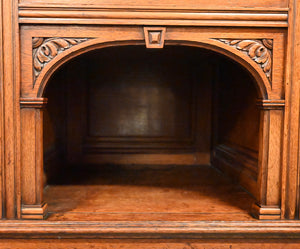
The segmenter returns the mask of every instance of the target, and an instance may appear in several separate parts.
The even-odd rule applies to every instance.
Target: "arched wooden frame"
[[[232,59],[237,62],[247,70],[254,79],[256,83],[256,87],[260,98],[261,114],[259,154],[259,167],[257,187],[257,201],[253,206],[253,214],[262,219],[278,219],[282,216],[280,207],[281,197],[280,191],[281,187],[281,158],[283,115],[284,100],[274,97],[271,83],[259,65],[246,54],[232,47],[217,40],[220,37],[202,38],[195,37],[185,41],[185,36],[179,32],[170,35],[166,35],[165,45],[173,45],[192,46],[211,50],[224,55]],[[57,69],[69,60],[89,51],[112,46],[139,45],[144,45],[146,42],[139,37],[121,37],[105,38],[91,38],[68,49],[60,53],[46,64],[30,88],[27,87],[23,88],[21,102],[21,120],[22,138],[21,143],[22,159],[22,202],[21,217],[25,219],[41,219],[45,217],[47,206],[43,201],[42,193],[43,189],[42,173],[43,169],[43,136],[42,132],[43,128],[43,113],[42,108],[46,101],[43,97],[45,89],[50,78]]]
[[[213,51],[222,54],[238,63],[246,69],[255,80],[255,86],[258,90],[258,94],[261,99],[268,99],[269,94],[272,90],[272,88],[269,80],[264,73],[259,65],[248,56],[234,48],[220,42],[214,39],[205,39],[197,41],[171,40],[165,40],[165,46],[172,45],[189,46],[201,48]],[[116,46],[137,45],[144,45],[145,41],[129,41],[127,40],[111,41],[102,42],[101,40],[96,38],[80,43],[61,53],[51,60],[42,70],[36,80],[31,94],[36,95],[33,97],[39,98],[43,97],[44,91],[50,78],[58,68],[68,61],[82,54],[90,51],[108,47]]]

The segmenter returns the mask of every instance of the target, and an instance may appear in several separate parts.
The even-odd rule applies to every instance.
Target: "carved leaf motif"
[[[35,78],[38,76],[46,64],[49,62],[61,52],[71,47],[80,43],[88,40],[88,38],[75,39],[69,38],[51,38],[47,39],[41,38],[33,38],[33,58],[34,74]]]
[[[253,60],[260,65],[260,66],[270,81],[271,81],[272,61],[272,57],[273,41],[269,39],[255,40],[249,40],[221,39],[217,39],[220,41],[224,43],[234,47],[239,50],[243,51],[245,53]]]

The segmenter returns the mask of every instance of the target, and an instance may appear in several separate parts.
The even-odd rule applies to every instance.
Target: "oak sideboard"
[[[0,248],[151,248],[261,248],[265,245],[277,248],[296,248],[300,238],[299,139],[300,107],[300,3],[296,0],[233,0],[227,1],[185,0],[72,0],[2,0],[0,6],[0,148],[1,171],[0,178]]]

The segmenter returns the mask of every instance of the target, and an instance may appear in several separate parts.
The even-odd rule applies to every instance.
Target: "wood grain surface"
[[[200,1],[100,0],[46,0],[3,0],[0,4],[0,117],[1,172],[0,177],[0,237],[8,240],[0,240],[0,248],[51,248],[51,241],[56,248],[68,247],[139,248],[296,248],[300,238],[299,215],[299,87],[299,35],[300,5],[298,0],[260,0]],[[48,172],[48,181],[58,181],[59,169],[69,170],[67,161],[74,155],[73,167],[84,150],[89,151],[92,143],[78,132],[76,121],[86,105],[79,105],[82,88],[78,88],[76,98],[69,102],[64,98],[73,86],[53,86],[50,102],[54,99],[57,105],[65,106],[65,110],[57,110],[55,104],[46,111],[42,108],[46,101],[44,94],[49,82],[65,82],[69,71],[55,79],[57,70],[63,69],[68,62],[85,54],[109,47],[132,46],[145,46],[144,26],[165,29],[164,46],[187,46],[216,53],[238,63],[244,74],[238,70],[225,68],[222,77],[216,64],[207,73],[213,72],[212,85],[221,80],[223,99],[216,101],[214,88],[197,98],[212,112],[211,124],[207,121],[211,117],[203,112],[202,134],[217,134],[212,139],[183,149],[185,143],[178,143],[182,154],[169,153],[145,153],[127,154],[127,164],[139,164],[148,156],[148,166],[163,164],[182,164],[177,176],[165,175],[170,184],[161,189],[163,181],[156,181],[157,186],[137,184],[136,176],[142,172],[135,168],[130,178],[128,174],[119,181],[111,175],[114,185],[89,185],[94,180],[89,177],[85,185],[51,185],[45,193],[50,202],[50,219],[46,221],[25,221],[21,218],[42,219],[47,213],[43,192],[43,165],[54,165],[52,174]],[[159,110],[162,114],[151,118],[168,124],[171,129],[147,130],[150,137],[157,132],[162,138],[167,134],[185,141],[189,132],[199,133],[188,117],[192,108],[187,108],[193,101],[193,96],[185,93],[192,88],[190,81],[174,91],[177,98],[170,106],[176,106],[173,113],[164,108],[150,108],[152,114]],[[204,188],[196,179],[194,166],[199,163],[201,158],[212,162],[236,183],[222,185],[224,181],[216,176],[203,175],[198,178],[216,183]],[[100,116],[110,116],[104,111],[94,110],[93,117],[83,119],[92,121],[94,126],[89,126],[94,136],[116,133],[116,127],[107,123],[106,130],[99,131]],[[96,94],[88,106],[94,108],[99,105],[113,105],[109,98],[98,99],[98,85],[93,85],[91,92]],[[190,179],[196,189],[203,195],[198,199],[188,186],[187,195],[192,198],[184,199],[184,179]],[[124,215],[120,210],[123,206],[126,212],[134,208],[147,209],[154,212],[131,215]],[[73,126],[65,120],[66,109],[76,106],[78,116],[73,115]],[[155,183],[157,169],[150,169],[142,179],[145,184],[150,178]],[[149,82],[141,84],[137,94],[145,99],[152,97],[151,93],[141,94],[149,86]],[[134,128],[130,102],[126,101],[130,129]],[[184,81],[176,69],[168,79],[173,82]],[[147,202],[137,203],[135,193],[142,200],[146,199],[148,192],[154,203],[147,207]],[[241,85],[251,81],[257,92],[250,88],[237,90]],[[118,108],[113,108],[115,124],[122,114]],[[216,126],[215,110],[221,111],[221,121]],[[243,185],[254,197],[235,189]],[[121,153],[114,158],[114,163],[120,163],[124,159]],[[183,112],[179,127],[169,120],[179,118]],[[167,96],[159,87],[160,102]],[[249,210],[257,218],[269,221],[257,221],[250,217]],[[97,164],[99,157],[91,157],[89,162]],[[49,150],[49,157],[43,157],[43,148]],[[82,78],[73,77],[75,83],[79,86]],[[77,142],[67,143],[68,137],[73,136]],[[206,58],[199,65],[205,72]],[[205,144],[206,151],[193,150]],[[110,195],[98,195],[104,188]],[[196,62],[197,53],[188,55]],[[169,90],[174,86],[170,83],[164,83]],[[64,196],[64,192],[71,196],[74,202]],[[106,70],[112,74],[117,73],[110,68]],[[124,193],[130,193],[127,203]],[[80,238],[92,239],[88,241],[75,240]],[[118,193],[120,198],[109,199]],[[169,64],[183,63],[170,60]],[[118,240],[91,240],[113,238]],[[72,207],[81,213],[71,212]],[[97,76],[97,66],[92,70]],[[58,238],[68,238],[73,240],[58,240]],[[187,205],[180,206],[180,199]],[[175,215],[168,214],[168,208],[172,211]],[[206,100],[212,101],[209,108]],[[111,157],[107,154],[103,162]],[[127,184],[130,179],[135,185]],[[100,205],[99,215],[95,212]],[[107,212],[110,208],[117,212]],[[105,95],[112,94],[110,89]],[[93,202],[101,204],[93,206]]]

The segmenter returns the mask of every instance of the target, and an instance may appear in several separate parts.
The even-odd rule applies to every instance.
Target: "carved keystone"
[[[166,29],[165,27],[144,27],[144,31],[146,47],[149,48],[163,48],[164,46],[165,35]]]

